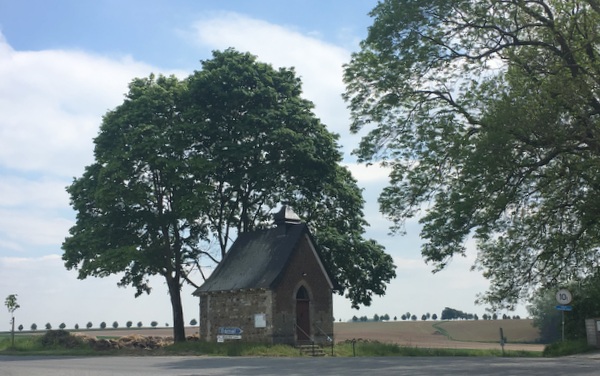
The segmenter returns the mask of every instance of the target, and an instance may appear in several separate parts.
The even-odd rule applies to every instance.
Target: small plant
[[[151,327],[154,328],[156,328],[158,326],[158,322],[156,321],[152,321],[151,323]]]
[[[12,347],[14,347],[14,342],[15,342],[14,338],[15,332],[15,324],[14,311],[19,308],[20,308],[19,304],[17,302],[17,296],[16,294],[12,294],[7,297],[5,301],[5,305],[11,315],[11,339]]]
[[[107,325],[105,322],[101,322],[100,327],[101,329],[105,329]]]
[[[43,347],[56,347],[56,346],[68,348],[74,348],[81,345],[82,341],[80,337],[72,336],[68,331],[62,330],[50,330],[43,335],[40,339],[40,343],[41,343]]]
[[[87,330],[88,329],[91,329],[93,325],[92,322],[88,322],[86,325]]]
[[[114,321],[112,325],[113,328],[116,329],[120,326],[119,325],[117,321]]]

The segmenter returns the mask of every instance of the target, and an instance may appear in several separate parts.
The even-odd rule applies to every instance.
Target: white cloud
[[[308,36],[288,28],[234,13],[219,13],[210,18],[201,20],[194,24],[193,30],[197,43],[217,49],[235,48],[240,51],[247,51],[257,56],[262,61],[267,62],[276,67],[294,67],[303,84],[304,96],[315,104],[315,113],[331,131],[342,135],[340,141],[346,154],[357,144],[358,136],[349,135],[349,113],[341,96],[345,87],[342,80],[343,66],[350,58],[350,52],[338,46],[327,43],[315,37]]]
[[[348,163],[344,165],[350,170],[352,174],[355,179],[363,184],[372,183],[377,186],[381,187],[387,183],[389,179],[389,175],[391,171],[391,167],[384,167],[379,163],[374,163],[370,165],[354,163]]]
[[[59,216],[61,213],[39,210],[35,208],[5,209],[0,206],[0,243],[11,244],[13,249],[17,248],[23,251],[28,250],[30,246],[52,246],[57,250],[67,234],[72,222],[71,218],[66,218]],[[0,248],[0,255],[6,252]]]
[[[10,208],[11,207],[22,207],[27,206],[42,209],[48,209],[65,208],[69,203],[69,198],[65,188],[65,179],[60,179],[53,177],[43,177],[39,179],[28,179],[17,176],[5,176],[0,182],[0,207]]]
[[[131,79],[137,76],[147,76],[152,70],[151,66],[133,61],[127,57],[116,60],[77,51],[52,50],[36,51],[14,51],[0,34],[0,75],[4,78],[0,82],[0,111],[3,115],[0,130],[0,166],[12,170],[35,172],[69,178],[82,173],[82,166],[91,162],[92,139],[96,134],[103,114],[120,103]]]

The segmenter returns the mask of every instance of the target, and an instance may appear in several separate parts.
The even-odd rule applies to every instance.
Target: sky
[[[96,327],[103,321],[110,325],[116,320],[122,327],[128,321],[172,325],[171,309],[166,286],[161,277],[151,278],[152,294],[134,298],[135,288],[117,288],[118,276],[78,280],[76,271],[66,269],[61,259],[61,246],[76,218],[65,189],[93,160],[93,138],[97,135],[103,114],[122,103],[129,82],[136,77],[146,77],[151,73],[174,74],[182,78],[200,69],[200,60],[211,59],[211,51],[232,48],[256,55],[260,61],[279,67],[294,67],[303,83],[304,96],[315,104],[315,113],[330,130],[339,134],[345,164],[357,179],[366,200],[365,215],[370,225],[366,235],[384,245],[397,266],[397,277],[389,284],[385,297],[375,297],[371,306],[353,310],[349,301],[341,296],[334,297],[334,317],[345,321],[355,316],[391,315],[437,313],[448,307],[482,315],[487,307],[474,305],[477,295],[487,289],[488,283],[479,272],[469,270],[477,254],[471,243],[466,257],[456,258],[445,271],[433,275],[420,256],[419,224],[415,221],[408,222],[405,236],[389,236],[390,223],[378,211],[377,196],[387,182],[387,171],[381,167],[358,165],[350,152],[358,145],[360,135],[349,134],[349,112],[341,96],[344,90],[342,79],[343,66],[365,37],[372,20],[367,14],[378,3],[374,0],[253,0],[206,1],[184,0],[0,0],[0,187],[0,299],[16,293],[20,307],[15,313],[16,324],[29,328],[33,322],[40,328],[48,322],[55,328],[64,322],[68,328],[90,322]],[[193,288],[183,287],[185,322],[198,318],[198,300],[191,295]],[[0,331],[9,330],[10,315],[3,305],[0,310]],[[526,317],[525,308],[520,306],[514,314]]]

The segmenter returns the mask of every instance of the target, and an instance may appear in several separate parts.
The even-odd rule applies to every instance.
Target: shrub
[[[156,328],[158,324],[158,322],[154,321],[151,322],[151,327],[154,328]]]
[[[120,326],[119,325],[117,321],[114,321],[112,325],[113,328],[116,329]]]
[[[137,324],[137,327],[140,328],[144,325],[142,323],[140,320]]]
[[[198,323],[196,319],[192,319],[190,322],[191,327],[192,326],[196,326]]]
[[[47,330],[51,330],[52,328],[51,324],[50,323],[46,323],[45,327]]]
[[[87,330],[88,329],[91,329],[93,325],[92,322],[88,322],[86,325]]]
[[[588,352],[593,350],[594,348],[588,345],[586,340],[570,340],[562,341],[556,342],[546,346],[543,352],[543,356],[546,357],[564,356],[571,355]]]
[[[56,346],[68,348],[73,348],[78,346],[82,344],[82,339],[78,337],[72,335],[68,332],[64,330],[48,330],[44,335],[40,337],[40,342],[43,347],[56,347]]]
[[[79,325],[77,324],[76,323],[74,327],[77,331],[79,329]]]
[[[31,328],[32,332],[33,331],[37,330],[37,325],[34,323],[33,323],[30,328]]]
[[[59,328],[64,330],[66,328],[66,324],[65,323],[61,323],[59,326]]]
[[[101,329],[105,329],[107,325],[106,324],[105,322],[101,322],[100,327]]]
[[[24,327],[23,326],[22,324],[18,326],[18,330],[21,331],[22,331]]]
[[[127,321],[126,323],[126,327],[129,328],[131,328],[133,324],[132,321]]]

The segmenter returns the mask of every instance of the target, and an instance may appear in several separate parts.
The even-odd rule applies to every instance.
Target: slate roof
[[[270,229],[240,234],[224,258],[203,285],[195,291],[193,295],[200,295],[204,292],[219,291],[226,291],[242,289],[270,289],[274,287],[282,276],[293,252],[303,237],[307,236],[313,242],[308,228],[288,207],[284,207],[274,217],[278,227]],[[328,275],[327,271],[323,270]]]
[[[292,225],[285,236],[278,235],[278,228],[241,234],[234,243],[226,256],[206,281],[197,291],[218,291],[257,288],[271,288],[288,261],[295,246],[305,231],[306,225]]]

